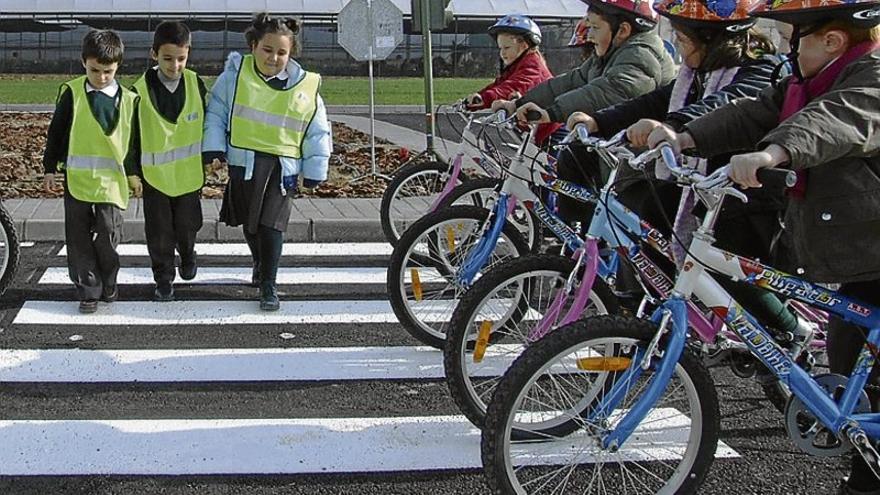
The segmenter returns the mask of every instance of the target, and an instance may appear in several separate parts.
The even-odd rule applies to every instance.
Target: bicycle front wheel
[[[0,296],[6,291],[12,282],[20,260],[20,246],[18,237],[11,214],[5,208],[0,202]]]
[[[697,357],[686,349],[660,399],[638,427],[617,450],[602,448],[601,441],[616,425],[639,398],[652,377],[652,370],[645,371],[624,390],[625,394],[612,411],[601,410],[603,400],[615,382],[623,377],[637,351],[645,349],[656,330],[655,325],[643,320],[601,316],[576,322],[559,329],[525,350],[500,382],[487,413],[487,422],[482,437],[482,455],[484,471],[495,494],[605,494],[611,489],[636,494],[695,494],[714,458],[719,432],[719,417],[717,395],[710,376]]]
[[[401,238],[391,255],[387,277],[387,285],[390,302],[397,318],[408,332],[423,343],[441,349],[445,341],[447,327],[458,300],[467,288],[458,281],[457,276],[460,267],[484,234],[483,227],[490,215],[490,211],[475,206],[454,206],[425,216],[408,229]],[[496,246],[483,267],[479,269],[477,276],[504,260],[519,257],[528,253],[528,246],[515,227],[507,223],[504,227]]]
[[[438,204],[438,210],[457,204],[470,204],[492,210],[498,195],[498,188],[503,181],[499,179],[487,177],[473,178],[455,187],[446,198]],[[508,216],[508,220],[514,225],[526,239],[533,252],[537,251],[542,240],[543,229],[539,220],[529,211],[525,207],[523,203],[518,201],[513,210]]]
[[[483,426],[486,409],[501,375],[531,341],[536,328],[546,319],[550,319],[548,312],[554,303],[561,304],[555,317],[543,323],[553,329],[575,303],[574,290],[570,293],[565,291],[566,280],[575,268],[575,261],[562,255],[528,255],[509,261],[489,271],[464,295],[452,316],[444,350],[444,363],[446,378],[451,395],[465,416],[477,426]],[[596,279],[582,312],[584,316],[616,313],[618,307],[614,296],[602,280]]]
[[[390,244],[396,245],[400,236],[406,228],[424,215],[428,213],[431,205],[443,189],[448,178],[447,165],[435,161],[411,163],[404,166],[395,173],[384,191],[380,205],[380,221],[384,236]]]

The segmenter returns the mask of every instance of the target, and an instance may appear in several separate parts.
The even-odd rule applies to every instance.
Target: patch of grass
[[[7,74],[0,77],[0,103],[21,104],[53,104],[60,84],[72,78],[70,75],[27,75]],[[424,104],[424,80],[420,78],[376,78],[375,83],[375,100],[378,105]],[[369,104],[369,79],[362,77],[324,77],[321,93],[327,105]],[[468,95],[483,87],[491,81],[487,79],[434,79],[434,96],[436,104],[449,103]],[[135,76],[121,76],[120,83],[129,86],[136,80]],[[206,77],[205,81],[209,88],[215,77]]]

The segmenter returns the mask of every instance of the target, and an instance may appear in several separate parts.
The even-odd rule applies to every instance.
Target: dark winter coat
[[[706,156],[749,148],[762,149],[771,143],[785,148],[791,158],[790,168],[808,171],[805,197],[790,199],[786,214],[786,225],[799,275],[816,282],[854,282],[880,279],[880,142],[880,51],[876,51],[857,59],[843,70],[829,91],[813,100],[799,112],[782,122],[778,122],[788,79],[777,86],[768,88],[754,98],[743,98],[685,125],[697,144],[697,151]]]
[[[652,31],[633,35],[622,44],[602,57],[592,56],[579,67],[538,85],[517,101],[517,107],[531,101],[547,111],[552,121],[564,123],[570,114],[578,111],[592,114],[611,105],[637,97],[661,87],[674,80],[676,73],[676,67],[656,33]]]

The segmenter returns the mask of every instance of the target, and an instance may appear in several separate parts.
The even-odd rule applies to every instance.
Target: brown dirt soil
[[[42,160],[51,113],[0,112],[0,198],[49,198],[62,196],[61,190],[47,191],[43,188],[43,175]],[[358,198],[380,197],[385,187],[385,181],[381,179],[369,179],[350,184],[351,180],[364,174],[370,170],[369,135],[360,132],[338,123],[332,123],[334,147],[330,162],[329,178],[314,193],[302,193],[301,196]],[[377,162],[380,173],[390,174],[403,163],[401,149],[385,141],[377,139]],[[227,177],[226,167],[208,167],[206,169],[206,184],[201,193],[206,198],[221,198]]]

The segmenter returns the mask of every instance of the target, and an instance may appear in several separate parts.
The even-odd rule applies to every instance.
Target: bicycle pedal
[[[847,433],[850,441],[865,461],[875,476],[880,480],[880,454],[872,444],[864,431],[860,428],[852,428]]]

